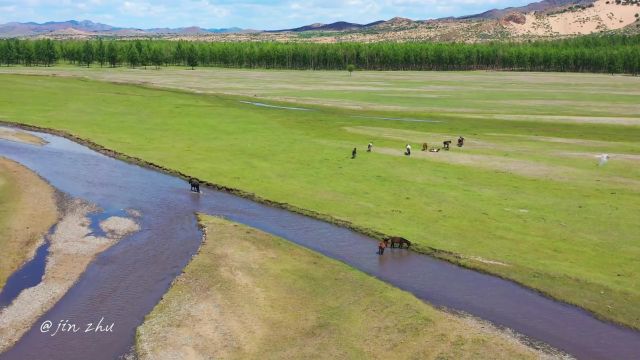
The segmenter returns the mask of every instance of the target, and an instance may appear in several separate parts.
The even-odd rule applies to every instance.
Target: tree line
[[[50,39],[34,40],[0,39],[0,65],[51,66],[61,62],[83,66],[138,67],[187,66],[191,68],[206,66],[245,68],[334,70],[345,69],[349,66],[366,70],[497,70],[625,73],[637,75],[640,71],[640,35],[594,35],[553,41],[466,43],[438,43],[424,42],[336,43],[332,44],[264,42],[209,42],[154,40],[114,40],[102,39],[82,41],[74,40],[55,41]]]

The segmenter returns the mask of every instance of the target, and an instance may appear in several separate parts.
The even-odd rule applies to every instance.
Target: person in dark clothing
[[[367,147],[367,152],[371,152],[373,147],[373,144],[371,143],[369,143]]]
[[[355,147],[352,151],[352,159],[355,159],[357,155],[357,150]]]
[[[465,141],[464,137],[460,136],[458,139],[457,144],[458,147],[463,147],[464,145],[464,139]]]

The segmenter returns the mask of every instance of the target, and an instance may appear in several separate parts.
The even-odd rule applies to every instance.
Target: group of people
[[[422,151],[438,152],[440,149],[449,150],[450,148],[451,140],[443,141],[443,148],[433,148],[429,149],[428,145],[425,141],[422,146]],[[458,137],[457,144],[458,147],[463,147],[464,145],[465,138],[461,136]],[[412,149],[410,144],[406,144],[404,155],[409,156],[411,155],[411,149]],[[354,147],[352,151],[352,159],[355,159],[357,155],[357,148]],[[367,152],[372,152],[373,148],[373,144],[370,142],[367,146]]]
[[[354,148],[352,151],[352,159],[355,159],[357,155],[357,148]],[[367,147],[367,152],[372,152],[373,146],[374,145],[370,142]]]

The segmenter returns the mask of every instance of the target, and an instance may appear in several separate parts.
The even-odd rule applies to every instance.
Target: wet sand
[[[50,248],[44,275],[41,282],[36,286],[23,290],[15,300],[7,307],[0,311],[0,353],[7,350],[13,344],[28,330],[34,325],[38,318],[54,306],[74,284],[78,280],[89,264],[97,255],[119,241],[122,237],[139,230],[139,226],[133,219],[112,217],[99,224],[107,234],[106,238],[91,235],[90,221],[87,216],[90,212],[97,211],[96,207],[80,200],[70,200],[64,206],[64,214],[61,221],[56,226],[55,232],[50,236]]]

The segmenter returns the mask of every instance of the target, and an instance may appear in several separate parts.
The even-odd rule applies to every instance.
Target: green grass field
[[[388,234],[404,236],[415,242],[417,249],[428,252],[433,248],[453,253],[440,256],[517,281],[621,323],[640,329],[640,222],[640,143],[640,90],[639,78],[581,74],[463,73],[410,73],[358,72],[351,77],[341,72],[256,71],[242,70],[77,70],[72,68],[32,69],[15,68],[10,71],[74,74],[102,80],[129,82],[201,92],[171,91],[77,79],[8,75],[0,75],[0,119],[61,129],[117,150],[212,182],[252,192],[265,198],[330,215]],[[420,153],[420,143],[436,144],[463,134],[468,141],[464,148],[435,154]],[[257,98],[289,100],[314,111],[297,111],[259,107],[238,101]],[[375,117],[429,119],[441,122],[384,121]],[[610,163],[598,168],[596,154],[610,153]],[[401,156],[405,143],[413,144],[414,157]],[[415,84],[423,84],[434,97],[422,97]],[[275,87],[289,86],[287,95],[269,86],[276,77]],[[361,150],[357,159],[350,160],[350,152],[355,145]],[[363,151],[370,140],[375,144],[374,154]],[[241,90],[246,85],[251,91],[227,91],[231,86]],[[248,96],[264,83],[264,92]]]
[[[558,121],[544,116],[581,116],[577,121],[585,121],[584,117],[615,117],[629,118],[640,126],[640,77],[614,76],[596,74],[498,72],[356,72],[350,77],[346,71],[297,71],[229,69],[210,68],[193,71],[180,68],[145,69],[57,66],[48,68],[0,67],[0,73],[46,74],[81,77],[90,79],[141,84],[206,93],[258,97],[269,100],[324,105],[343,108],[374,110],[459,117],[514,115],[539,121]]]

